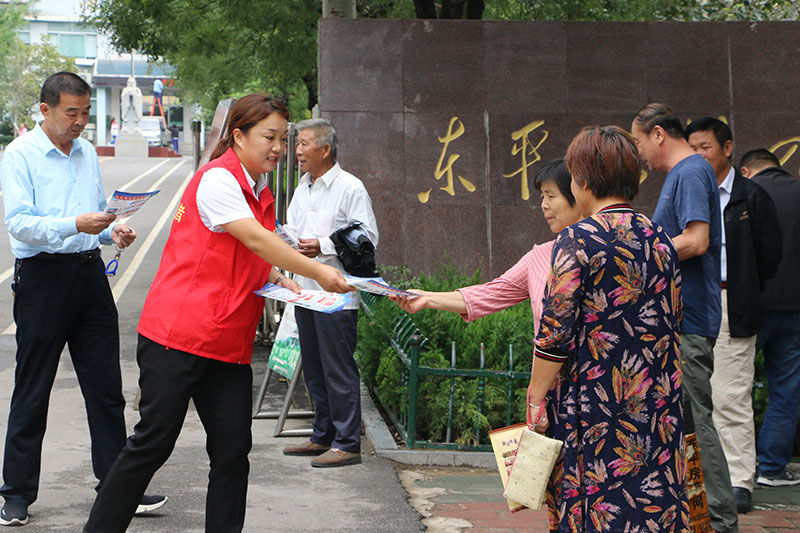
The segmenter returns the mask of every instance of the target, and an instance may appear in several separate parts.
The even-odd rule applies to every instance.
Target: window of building
[[[52,44],[64,55],[70,57],[94,59],[97,57],[97,36],[95,28],[88,25],[72,22],[48,22],[48,29],[47,33]]]
[[[30,23],[26,23],[25,25],[16,30],[17,36],[22,42],[26,44],[30,44]]]

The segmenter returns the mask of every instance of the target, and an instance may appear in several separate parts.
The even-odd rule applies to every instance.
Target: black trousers
[[[118,315],[99,252],[92,260],[83,262],[76,256],[58,258],[38,256],[16,261],[14,278],[15,294],[13,313],[17,327],[16,338],[17,343],[15,381],[8,420],[3,467],[4,484],[0,489],[0,493],[7,502],[31,504],[37,499],[41,465],[42,442],[45,433],[49,401],[62,350],[67,345],[85,402],[91,439],[91,455],[94,474],[102,482],[125,441],[124,402],[119,361]]]
[[[315,415],[313,420],[311,441],[350,452],[360,453],[361,428],[360,381],[359,371],[353,356],[357,338],[357,310],[348,310],[331,313],[324,313],[296,307],[295,314],[299,336],[305,381],[315,405]]]
[[[95,501],[84,532],[125,532],[153,475],[168,459],[182,428],[190,399],[194,400],[195,407],[207,434],[206,448],[210,459],[210,470],[206,504],[206,531],[216,533],[241,531],[244,523],[249,462],[247,457],[251,447],[252,371],[250,365],[238,365],[196,356],[179,350],[168,349],[140,335],[137,350],[137,358],[140,369],[141,396],[139,410],[141,418],[113,465]]]

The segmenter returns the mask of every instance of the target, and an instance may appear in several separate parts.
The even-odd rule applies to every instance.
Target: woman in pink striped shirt
[[[438,292],[415,290],[410,291],[423,295],[412,300],[400,297],[389,297],[406,311],[413,314],[423,309],[443,310],[458,313],[468,322],[502,310],[529,299],[531,303],[534,325],[534,332],[538,332],[545,286],[550,273],[552,249],[555,241],[551,240],[543,244],[536,245],[513,266],[502,275],[488,283],[461,288],[451,292]],[[563,230],[583,218],[571,190],[571,176],[562,157],[550,162],[537,173],[534,184],[540,194],[542,212],[552,232],[557,235]],[[530,425],[530,410],[525,411]]]
[[[550,271],[552,247],[555,241],[549,241],[543,244],[536,245],[513,266],[501,276],[485,284],[461,288],[450,292],[411,291],[423,296],[412,300],[392,297],[406,312],[413,313],[423,309],[443,310],[458,313],[467,321],[472,321],[530,299],[533,313],[534,331],[538,331],[539,319],[541,315],[544,290]],[[550,162],[537,173],[534,185],[540,193],[542,212],[552,232],[558,234],[565,228],[583,218],[570,189],[571,177],[562,158]]]

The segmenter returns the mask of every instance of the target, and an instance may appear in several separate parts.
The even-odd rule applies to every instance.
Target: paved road
[[[308,458],[291,458],[281,455],[281,448],[290,440],[272,437],[274,421],[258,420],[253,422],[254,446],[250,455],[251,467],[246,532],[332,531],[420,531],[420,516],[410,507],[393,465],[369,453],[366,442],[362,465],[336,469],[311,469]],[[128,222],[138,231],[137,243],[123,253],[117,275],[110,279],[119,308],[124,391],[127,401],[126,418],[130,429],[138,418],[132,408],[138,374],[135,362],[136,324],[146,293],[158,266],[177,200],[190,174],[190,161],[181,159],[100,158],[107,195],[117,188],[137,192],[158,188],[161,192]],[[52,394],[43,454],[41,487],[38,501],[31,505],[28,532],[79,532],[93,502],[95,480],[91,472],[88,431],[83,403],[69,357],[64,353]],[[207,459],[204,449],[204,432],[196,413],[190,412],[175,450],[167,464],[155,475],[148,492],[169,495],[169,501],[158,515],[134,519],[129,532],[203,532],[205,487],[207,482]],[[13,262],[5,229],[0,232],[0,434],[4,439],[7,411],[13,384],[15,342],[11,306],[10,275]],[[265,367],[266,350],[257,346],[253,363],[257,388]],[[283,384],[275,383],[267,400],[277,406]],[[104,249],[104,260],[111,260],[113,250]]]

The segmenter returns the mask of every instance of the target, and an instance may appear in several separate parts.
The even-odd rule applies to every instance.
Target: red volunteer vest
[[[271,266],[229,234],[212,232],[203,223],[197,210],[196,193],[202,176],[208,169],[221,167],[231,172],[240,184],[247,202],[256,220],[272,232],[275,228],[274,200],[270,190],[265,188],[257,200],[234,151],[229,148],[221,157],[210,162],[198,170],[186,188],[174,218],[169,237],[163,252],[159,268],[146,299],[137,331],[154,342],[199,356],[232,363],[249,364],[256,329],[265,301],[252,292],[266,283]]]

